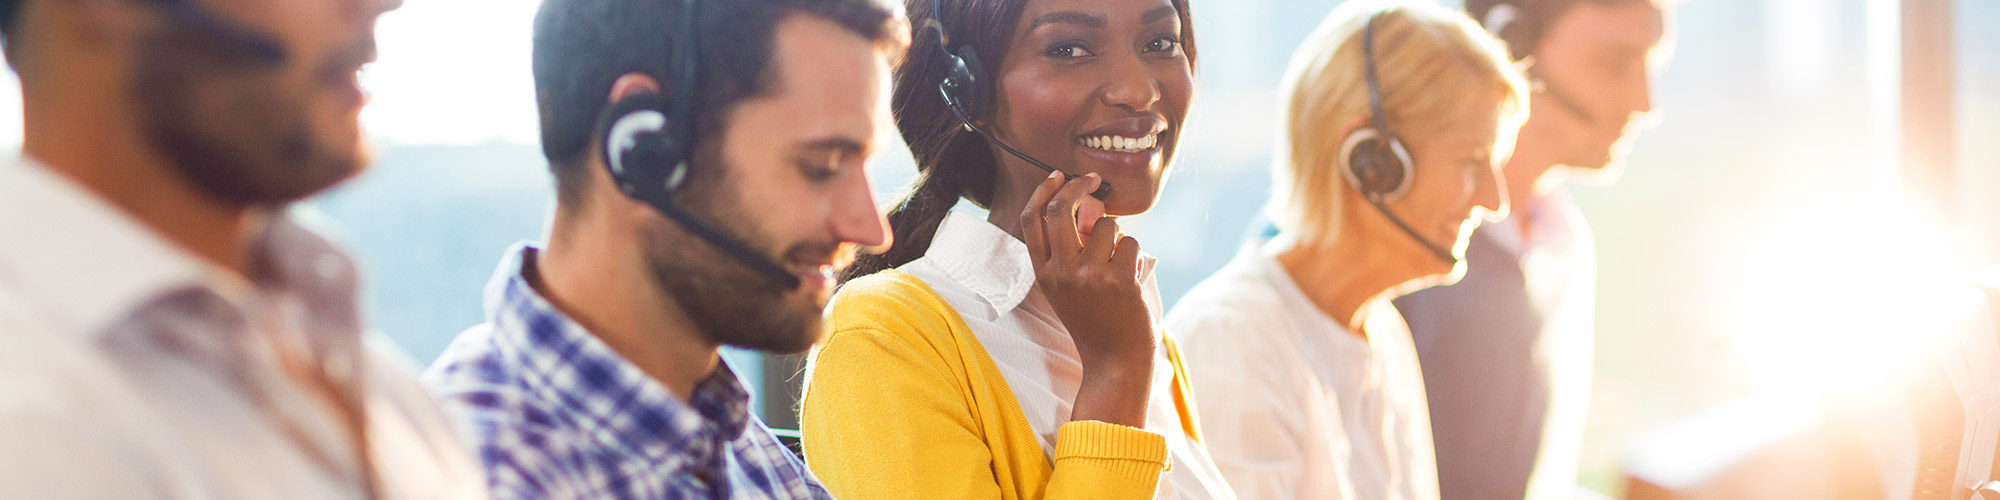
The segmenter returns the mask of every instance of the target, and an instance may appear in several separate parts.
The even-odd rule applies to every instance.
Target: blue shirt
[[[800,460],[770,434],[765,425],[748,411],[751,396],[725,362],[709,377],[698,383],[686,403],[554,307],[532,288],[523,273],[535,266],[536,247],[519,245],[509,250],[485,291],[487,321],[460,334],[423,377],[445,406],[467,423],[496,499],[642,498],[647,499],[816,499],[831,498]]]

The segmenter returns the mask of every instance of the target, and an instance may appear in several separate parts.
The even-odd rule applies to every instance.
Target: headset
[[[631,198],[646,203],[729,256],[788,290],[799,287],[802,281],[779,262],[690,212],[676,202],[675,195],[685,184],[691,165],[695,145],[693,114],[698,65],[695,29],[694,0],[681,0],[678,27],[675,37],[674,86],[667,90],[674,96],[670,99],[651,93],[625,97],[607,107],[598,120],[605,135],[602,152],[605,167],[620,191]]]
[[[195,4],[195,0],[153,0],[169,18],[218,38],[242,51],[260,63],[272,66],[281,64],[288,58],[285,49],[279,42],[264,35],[239,26]]]
[[[1459,261],[1448,245],[1440,245],[1423,236],[1390,210],[1386,204],[1407,195],[1414,177],[1414,164],[1405,146],[1389,127],[1373,53],[1376,21],[1382,16],[1379,12],[1371,16],[1364,30],[1363,41],[1365,80],[1372,114],[1369,126],[1362,127],[1349,134],[1341,145],[1342,175],[1373,206],[1399,229],[1439,259],[1455,266]]]
[[[1497,3],[1488,9],[1481,20],[1482,27],[1490,34],[1504,42],[1510,49],[1523,52],[1512,55],[1518,60],[1531,56],[1525,52],[1533,49],[1525,38],[1530,31],[1540,31],[1545,28],[1539,24],[1547,20],[1524,16],[1524,8],[1519,6],[1536,0],[1517,0],[1513,2]],[[1591,126],[1601,123],[1600,118],[1572,94],[1554,85],[1530,71],[1524,71],[1530,79],[1534,91],[1548,97],[1561,108]],[[1522,25],[1533,24],[1532,30]]]
[[[984,67],[976,49],[968,44],[952,49],[949,44],[949,36],[943,21],[941,3],[945,0],[932,0],[932,28],[937,32],[940,50],[947,61],[948,73],[938,85],[939,92],[945,103],[964,128],[973,132],[1005,152],[1047,172],[1054,173],[1058,170],[1008,145],[975,123],[991,104],[991,90],[980,73]],[[1110,183],[1101,181],[1099,188],[1090,194],[1100,200],[1108,196],[1111,188]],[[1074,180],[1077,175],[1061,172],[1066,180]]]
[[[279,65],[287,59],[287,55],[281,43],[266,36],[233,23],[197,5],[194,0],[150,0],[171,20],[190,27],[223,41],[248,55],[258,63],[266,65]],[[21,0],[0,0],[0,17],[13,22]]]

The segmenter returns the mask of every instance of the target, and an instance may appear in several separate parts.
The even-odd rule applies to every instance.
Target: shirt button
[[[314,271],[319,279],[326,280],[334,280],[342,276],[346,270],[345,265],[338,256],[329,253],[327,254],[322,254],[314,261]]]

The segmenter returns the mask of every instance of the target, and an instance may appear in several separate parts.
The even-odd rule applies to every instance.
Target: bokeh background
[[[2000,48],[2000,1],[1950,0],[1948,65],[1951,108],[1949,165],[1912,165],[1904,161],[1900,0],[1682,0],[1673,14],[1674,56],[1656,77],[1655,98],[1664,120],[1640,136],[1621,179],[1572,190],[1597,234],[1600,257],[1597,365],[1582,484],[1606,494],[1621,494],[1621,474],[1654,432],[1718,407],[1748,400],[1809,416],[1812,397],[1848,393],[1912,361],[1937,322],[1930,294],[1982,267],[1999,264],[2000,225]],[[366,304],[372,323],[426,363],[460,330],[481,320],[480,290],[507,245],[543,234],[554,196],[539,152],[528,58],[534,0],[410,0],[378,25],[381,58],[362,78],[376,97],[362,116],[379,149],[379,161],[361,177],[311,202],[334,219],[367,268]],[[1125,224],[1161,261],[1159,281],[1168,304],[1231,257],[1267,195],[1278,83],[1293,47],[1339,2],[1318,0],[1194,0],[1202,56],[1197,103],[1173,177],[1156,209]],[[893,200],[915,171],[900,149],[871,164],[879,200]],[[741,369],[765,393],[780,394],[798,379],[790,364],[771,362],[768,369]],[[1941,210],[1911,210],[1906,195],[1916,169],[1949,174],[1943,188],[1920,192]],[[19,144],[19,94],[8,87],[1,97],[0,140]],[[772,397],[761,410],[776,425],[789,421],[786,398]],[[759,355],[731,352],[733,364],[767,366]]]

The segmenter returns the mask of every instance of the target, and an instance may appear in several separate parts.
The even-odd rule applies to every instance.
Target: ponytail
[[[912,190],[887,216],[894,241],[890,248],[880,253],[860,255],[839,277],[842,282],[909,263],[925,255],[942,222],[962,197],[984,208],[991,199],[997,168],[990,151],[981,139],[954,126],[927,136],[939,139],[911,145],[919,161],[919,176]]]

